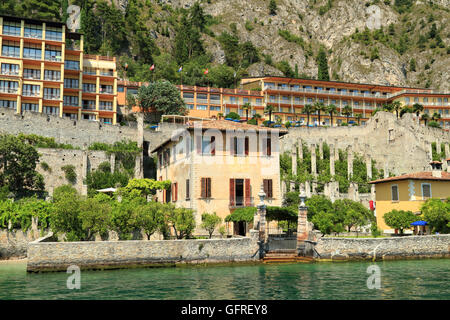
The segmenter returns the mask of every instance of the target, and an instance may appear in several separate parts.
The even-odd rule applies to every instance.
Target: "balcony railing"
[[[57,62],[61,62],[61,57],[51,56],[52,57],[46,56],[45,59],[47,61]]]
[[[30,91],[23,91],[22,94],[24,96],[34,97],[38,97],[40,96],[40,92]]]
[[[96,71],[91,71],[83,70],[83,74],[90,75],[96,75]]]
[[[8,93],[17,94],[18,92],[18,88],[10,88],[0,87],[0,92],[4,93]]]
[[[112,90],[108,90],[100,88],[100,93],[103,94],[113,94],[113,90],[111,89]]]
[[[40,75],[28,74],[24,74],[23,78],[24,77],[26,79],[40,80]]]
[[[26,31],[25,29],[24,33],[24,37],[28,38],[41,39],[42,39],[42,33],[37,33],[29,31]]]
[[[83,92],[88,93],[96,93],[95,87],[94,89],[84,88],[83,87]]]
[[[6,52],[2,52],[2,56],[11,57],[19,58],[20,57],[20,53]]]
[[[96,106],[94,105],[83,105],[82,108],[86,110],[95,110],[96,108]]]
[[[384,98],[388,97],[387,95],[383,95],[379,93],[372,94],[372,93],[349,92],[336,91],[332,91],[320,89],[297,88],[288,88],[290,87],[282,88],[278,88],[271,86],[266,86],[265,85],[264,90],[275,90],[279,91],[296,92],[310,93],[325,94],[331,95],[352,96],[364,97],[377,98]]]
[[[3,75],[7,75],[18,76],[19,74],[19,72],[18,71],[14,71],[2,70],[1,73]]]
[[[46,76],[45,75],[44,80],[51,81],[61,81],[61,78],[60,77],[52,76]]]
[[[59,95],[53,94],[45,94],[44,97],[44,99],[49,100],[58,100],[60,99],[60,95],[58,94]]]
[[[114,110],[113,109],[113,107],[111,106],[99,106],[99,110],[110,111]]]
[[[112,72],[106,72],[102,71],[101,70],[100,75],[105,76],[114,76],[114,73]]]

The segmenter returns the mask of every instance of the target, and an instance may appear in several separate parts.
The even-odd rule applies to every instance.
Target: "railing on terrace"
[[[2,56],[10,57],[14,57],[19,58],[20,56],[20,54],[18,53],[2,52]]]
[[[27,96],[37,97],[40,96],[40,92],[27,91],[23,91],[22,94],[22,95]]]
[[[0,92],[7,93],[18,93],[18,88],[8,88],[0,87]]]
[[[101,56],[86,54],[85,53],[84,58],[87,59],[97,60],[97,56],[98,58],[98,60],[109,61],[115,61],[115,57]]]
[[[18,70],[17,72],[15,71],[11,71],[3,70],[5,71],[1,71],[1,75],[9,75],[18,76],[19,74]]]

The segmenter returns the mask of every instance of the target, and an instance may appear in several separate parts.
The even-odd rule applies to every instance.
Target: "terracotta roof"
[[[229,120],[219,119],[221,120],[213,120],[199,121],[196,123],[201,122],[201,127],[204,129],[232,130],[245,130],[266,131],[279,131],[280,136],[287,134],[289,131],[284,128],[271,128],[254,125],[241,122],[236,122]],[[187,128],[192,129],[194,128],[194,122],[187,126]]]
[[[441,171],[441,177],[435,177],[433,176],[431,171],[427,172],[419,172],[411,173],[393,177],[371,181],[368,183],[375,184],[385,182],[397,181],[402,180],[433,180],[450,181],[450,173],[449,173],[445,171]]]
[[[225,120],[222,119],[218,120],[212,120],[194,121],[191,123],[185,125],[185,129],[194,130],[195,126],[195,123],[201,124],[201,129],[217,129],[222,131],[231,130],[255,130],[256,132],[271,131],[278,131],[280,137],[288,133],[288,130],[284,128],[271,128],[248,124],[246,123],[236,122],[229,120]],[[171,137],[161,143],[150,151],[152,153],[156,151],[167,143],[171,141]]]

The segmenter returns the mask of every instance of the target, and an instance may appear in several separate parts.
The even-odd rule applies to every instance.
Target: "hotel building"
[[[83,54],[83,34],[68,31],[63,23],[7,16],[3,15],[0,19],[0,107],[13,109],[19,114],[23,111],[29,111],[66,117],[74,120],[83,119],[112,124],[116,124],[117,94],[117,82],[116,59],[112,57],[105,57]]]
[[[403,106],[419,103],[425,107],[423,113],[429,114],[430,118],[436,111],[441,117],[438,121],[442,128],[450,128],[450,93],[438,93],[431,89],[425,89],[353,83],[333,81],[325,81],[306,79],[297,79],[281,77],[261,77],[257,78],[245,78],[241,80],[241,89],[231,89],[178,85],[181,95],[185,102],[189,111],[188,116],[203,118],[217,117],[219,113],[225,115],[231,112],[236,112],[244,119],[247,111],[242,108],[246,103],[250,103],[249,118],[258,112],[264,119],[268,119],[268,114],[264,115],[264,110],[267,105],[273,105],[272,121],[280,117],[283,123],[287,121],[299,121],[303,124],[307,124],[307,116],[302,109],[308,104],[313,105],[318,102],[327,105],[334,104],[337,109],[337,113],[333,115],[333,124],[330,115],[326,112],[321,111],[321,119],[322,125],[335,126],[347,121],[347,115],[343,115],[343,109],[347,106],[351,107],[350,122],[364,124],[376,108],[395,101],[400,101]],[[126,106],[126,94],[136,94],[142,83],[119,80],[118,89],[118,106]],[[318,125],[318,112],[313,112],[310,116],[310,125]],[[139,111],[135,107],[132,111]]]

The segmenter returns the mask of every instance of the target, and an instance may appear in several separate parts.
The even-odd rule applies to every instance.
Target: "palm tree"
[[[385,104],[386,105],[383,105],[382,109],[384,110],[382,111],[392,112],[393,110],[393,105],[391,104]]]
[[[421,119],[422,120],[423,120],[426,127],[427,123],[427,122],[430,118],[428,114],[426,113],[424,114],[422,114]]]
[[[346,115],[347,119],[347,125],[349,122],[349,118],[352,113],[352,108],[348,105],[347,105],[343,108],[342,109],[342,114],[345,115]]]
[[[329,104],[327,108],[327,112],[329,113],[331,121],[331,126],[333,126],[333,114],[337,114],[338,111],[336,106],[332,104]]]
[[[433,121],[437,121],[435,120],[441,119],[441,116],[438,112],[434,112],[431,118]]]
[[[318,117],[319,127],[321,124],[321,111],[327,112],[325,111],[327,110],[325,105],[323,104],[325,103],[318,102],[316,103],[315,103],[314,107],[315,109],[318,113]]]
[[[402,106],[400,101],[395,101],[392,103],[392,107],[393,109],[396,113],[397,118],[399,118],[399,111],[401,110]]]
[[[419,116],[419,113],[423,111],[424,109],[423,105],[419,104],[420,103],[415,103],[413,106],[414,113],[416,113],[416,116]]]
[[[315,110],[315,107],[313,105],[307,104],[306,104],[303,109],[303,112],[307,114],[307,125],[309,128],[309,122],[311,112],[312,114]]]
[[[249,120],[248,115],[250,109],[251,111],[251,104],[248,102],[246,102],[242,107],[242,109],[246,111],[246,121],[248,121]]]
[[[357,118],[358,124],[359,125],[360,125],[361,117],[362,119],[362,114],[359,113],[355,115],[356,120]]]
[[[264,111],[265,113],[269,113],[269,122],[270,124],[271,120],[272,113],[274,110],[275,109],[273,105],[267,105]]]

